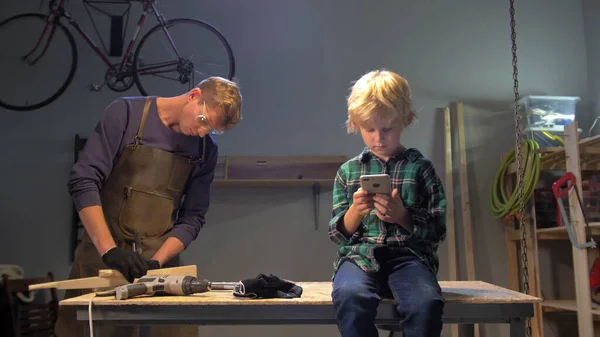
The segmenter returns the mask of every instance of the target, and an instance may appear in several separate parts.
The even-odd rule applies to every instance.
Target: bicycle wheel
[[[0,93],[0,107],[17,111],[35,110],[48,105],[62,95],[73,79],[77,66],[77,50],[72,34],[57,20],[47,26],[47,15],[36,13],[27,13],[14,16],[0,22],[0,45],[6,46],[0,50],[0,74],[12,74],[12,76],[3,76],[2,79],[7,82]]]
[[[142,38],[136,50],[133,60],[133,68],[136,85],[142,95],[149,95],[172,96],[179,95],[191,89],[204,79],[211,76],[218,76],[232,80],[235,74],[235,62],[232,50],[227,40],[217,29],[205,22],[194,19],[181,18],[169,20],[164,27],[159,24],[150,29]]]

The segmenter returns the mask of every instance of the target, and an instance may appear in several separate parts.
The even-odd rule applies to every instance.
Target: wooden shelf
[[[345,156],[222,156],[218,158],[215,180],[261,180],[265,181],[278,180],[312,180],[333,180],[339,168],[348,158]]]
[[[569,240],[568,233],[566,227],[560,226],[561,227],[541,228],[536,229],[537,240]],[[593,236],[600,236],[600,222],[592,222],[589,223],[591,231]],[[508,233],[509,239],[512,241],[517,241],[521,240],[521,234],[519,229],[514,229]],[[587,230],[586,233],[587,236]]]
[[[280,188],[291,187],[289,188],[298,187],[312,187],[316,184],[322,187],[333,187],[333,178],[331,179],[274,179],[270,180],[264,179],[215,179],[213,183],[214,187],[224,187],[257,188]]]
[[[600,135],[595,136],[582,139],[579,143],[580,165],[581,171],[600,171]],[[566,162],[565,149],[561,147],[553,147],[551,148],[541,148],[535,152],[537,153],[541,153],[541,171],[566,171]],[[512,162],[507,169],[507,174],[513,174],[517,172],[516,162]]]
[[[577,313],[577,304],[575,300],[545,300],[542,304],[543,310],[546,312],[572,312]],[[592,302],[592,313],[595,319],[600,319],[600,306]]]
[[[221,156],[218,160],[213,185],[217,187],[232,187],[251,188],[272,187],[276,188],[285,187],[333,187],[333,182],[339,168],[347,160],[347,156]]]
[[[312,189],[314,222],[315,231],[319,228],[320,200],[321,188],[332,188],[334,180],[340,166],[349,159],[345,156],[219,156],[212,186],[219,188],[299,188],[304,187]]]
[[[568,239],[568,235],[566,227],[560,226],[561,227],[543,228],[536,229],[536,233],[539,240],[561,240]],[[592,235],[596,236],[600,235],[600,222],[593,222],[589,224],[592,234]]]

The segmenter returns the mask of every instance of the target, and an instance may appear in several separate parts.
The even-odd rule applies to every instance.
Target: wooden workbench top
[[[137,305],[151,306],[160,305],[271,305],[331,305],[332,282],[297,282],[303,289],[302,297],[294,299],[256,299],[240,298],[233,296],[231,291],[216,291],[186,296],[142,296],[125,300],[117,300],[112,297],[93,297],[94,306]],[[478,281],[440,281],[444,298],[449,302],[456,302],[477,304],[494,303],[535,303],[542,302],[542,299],[507,289],[484,282]],[[60,301],[60,305],[69,306],[88,306],[93,293]]]

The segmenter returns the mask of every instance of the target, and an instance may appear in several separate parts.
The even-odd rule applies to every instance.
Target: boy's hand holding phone
[[[361,188],[359,188],[353,195],[353,203],[351,206],[352,209],[362,217],[368,215],[373,209],[375,207],[373,198],[374,194],[369,193]]]
[[[383,221],[400,225],[412,233],[413,229],[413,225],[408,213],[399,195],[398,189],[397,188],[393,190],[391,195],[387,194],[375,194],[373,198],[377,216]]]
[[[363,218],[371,212],[374,208],[373,194],[369,193],[361,188],[360,188],[355,192],[353,194],[353,202],[344,217],[344,228],[347,235],[349,236],[356,232]]]

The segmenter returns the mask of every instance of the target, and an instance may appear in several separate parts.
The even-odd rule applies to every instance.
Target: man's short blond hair
[[[225,131],[229,130],[236,126],[241,121],[242,97],[238,85],[234,82],[224,78],[215,76],[203,80],[196,86],[203,91],[202,92],[208,106],[212,108],[217,108],[222,110],[220,125],[220,130]]]
[[[348,133],[356,133],[357,129],[354,124],[359,127],[378,114],[385,119],[393,120],[401,125],[403,129],[407,127],[411,124],[415,117],[412,105],[411,90],[407,80],[395,73],[384,69],[368,72],[355,82],[351,89],[351,93],[347,99],[348,113],[348,118],[346,124]]]

